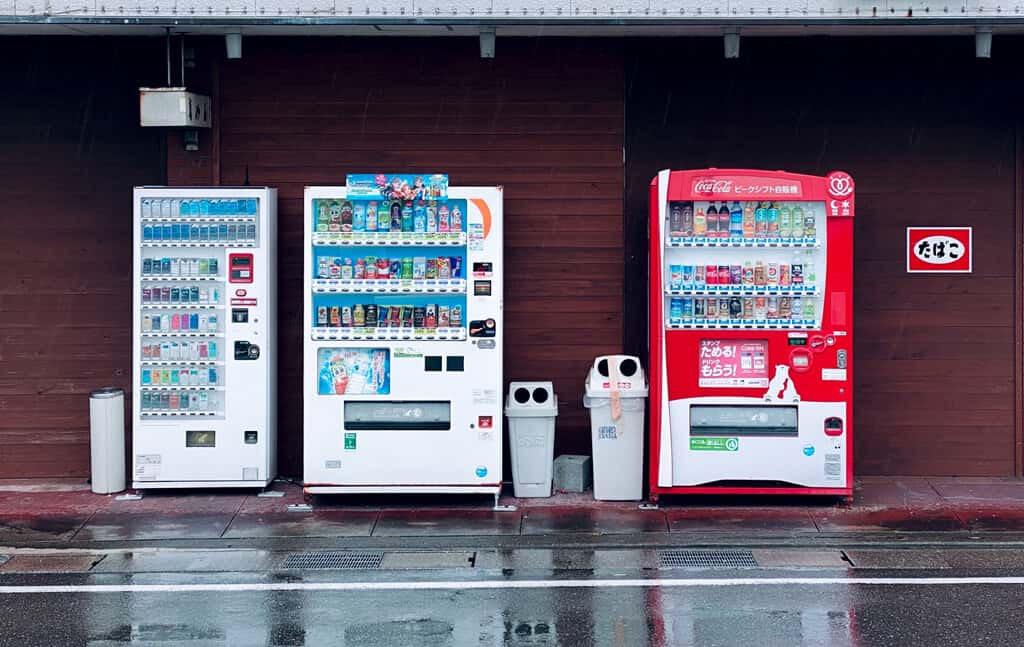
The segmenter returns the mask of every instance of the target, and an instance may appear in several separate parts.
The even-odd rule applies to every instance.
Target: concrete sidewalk
[[[679,498],[663,500],[658,510],[640,510],[636,503],[595,502],[590,494],[559,494],[549,499],[503,498],[502,503],[519,506],[515,512],[492,512],[490,498],[426,497],[317,497],[311,513],[288,512],[287,505],[304,502],[300,485],[278,482],[272,488],[283,492],[283,498],[262,498],[251,492],[148,492],[140,501],[119,501],[113,496],[93,495],[85,484],[66,483],[56,488],[0,482],[0,546],[66,546],[182,540],[234,543],[256,540],[318,538],[325,540],[368,538],[444,541],[459,538],[561,538],[580,543],[596,536],[629,538],[633,541],[674,543],[690,536],[799,538],[806,540],[826,536],[866,534],[945,534],[972,538],[982,533],[1024,534],[1024,480],[983,478],[864,478],[858,480],[854,505],[846,507],[826,498]]]

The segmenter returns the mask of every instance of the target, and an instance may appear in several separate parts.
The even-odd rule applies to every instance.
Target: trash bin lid
[[[597,356],[593,365],[588,372],[585,390],[586,395],[591,398],[610,397],[613,391],[610,379],[613,372],[617,375],[617,390],[621,398],[633,398],[646,397],[648,393],[648,386],[645,374],[638,358],[634,356],[620,355]]]
[[[95,399],[102,399],[111,398],[124,395],[124,392],[122,388],[109,386],[111,387],[105,387],[95,390],[90,393],[90,398]]]

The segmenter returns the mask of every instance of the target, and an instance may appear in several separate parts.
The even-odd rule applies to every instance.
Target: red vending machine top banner
[[[771,172],[736,169],[709,169],[701,171],[672,171],[668,192],[669,201],[690,200],[772,200],[825,201],[828,217],[848,217],[854,214],[854,183],[849,174],[842,171],[834,171],[823,177],[788,173],[779,171]]]

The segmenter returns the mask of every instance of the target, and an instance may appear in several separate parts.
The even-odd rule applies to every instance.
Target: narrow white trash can
[[[509,439],[513,475],[514,493],[516,497],[550,497],[552,492],[553,464],[555,422],[558,411],[557,398],[551,382],[511,382],[505,408],[505,414],[508,419]]]
[[[125,454],[124,395],[123,389],[114,387],[107,387],[90,392],[91,489],[94,493],[107,494],[123,491],[126,487]]]
[[[637,357],[621,355],[597,357],[588,373],[585,390],[584,404],[591,412],[594,496],[598,500],[641,500],[643,493],[643,464],[645,400],[649,390],[645,375]]]

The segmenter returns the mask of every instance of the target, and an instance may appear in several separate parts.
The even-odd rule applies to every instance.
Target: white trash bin
[[[126,487],[125,454],[124,395],[122,388],[106,387],[92,392],[90,397],[91,488],[94,493],[107,494],[123,491]]]
[[[590,410],[592,435],[594,497],[598,500],[641,500],[643,488],[643,462],[645,399],[648,393],[648,386],[645,375],[637,357],[621,355],[597,357],[588,373],[585,390],[584,406]]]
[[[552,492],[554,431],[558,411],[557,398],[551,382],[511,382],[505,408],[508,423],[514,489],[515,497],[550,497]]]

